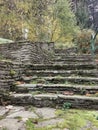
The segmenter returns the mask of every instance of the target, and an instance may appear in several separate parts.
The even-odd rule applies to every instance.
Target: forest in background
[[[95,0],[89,1],[91,0],[0,0],[0,37],[7,38],[13,40],[20,40],[24,39],[25,32],[26,33],[28,33],[28,38],[32,41],[46,41],[51,42],[51,41],[60,43],[64,43],[68,41],[71,42],[74,37],[80,32],[84,29],[90,29],[94,30],[96,27],[95,14],[93,7],[95,7]]]

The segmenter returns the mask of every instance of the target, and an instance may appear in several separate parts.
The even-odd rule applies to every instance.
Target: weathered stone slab
[[[73,94],[78,94],[83,95],[87,93],[91,94],[95,94],[98,90],[98,86],[96,85],[84,85],[70,84],[66,83],[68,84],[23,84],[17,85],[17,89],[15,90],[18,92],[22,92],[20,93],[26,92],[24,93],[28,92],[33,91],[31,92],[38,91],[42,92],[43,91],[48,92],[52,92],[56,93],[57,91],[60,92],[68,91],[69,92],[73,92]]]
[[[9,110],[4,107],[1,107],[0,105],[0,116],[2,116],[8,112]]]
[[[32,70],[28,69],[25,71],[24,77],[25,76],[30,76],[28,75],[33,76],[38,76],[39,77],[44,76],[42,77],[47,76],[55,76],[59,75],[64,77],[67,76],[75,75],[82,76],[86,76],[90,77],[90,76],[94,77],[98,77],[98,73],[97,69],[87,70],[36,70],[30,69]]]
[[[48,126],[55,125],[64,121],[64,119],[57,118],[55,119],[51,119],[46,121],[40,122],[38,123],[37,127],[42,127],[42,128],[46,126]]]
[[[38,115],[40,115],[38,116],[44,118],[42,119],[46,119],[55,118],[56,117],[55,113],[56,109],[50,108],[36,108],[35,111],[37,114]]]
[[[14,118],[18,117],[25,118],[38,118],[38,116],[33,112],[26,111],[24,110],[20,110],[22,111],[15,112],[11,114],[10,114],[5,118]]]
[[[8,130],[26,130],[25,127],[24,122],[19,122],[18,119],[2,119],[4,120],[0,120],[0,122],[1,130],[4,128],[6,128]]]

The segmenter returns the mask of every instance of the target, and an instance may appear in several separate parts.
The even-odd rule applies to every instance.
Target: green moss
[[[10,72],[11,76],[14,76],[16,73],[17,72],[11,69]]]
[[[30,118],[28,121],[27,119],[26,126],[26,130],[34,130],[35,127],[34,124]]]
[[[37,84],[37,82],[38,81],[34,80],[29,83],[31,84]]]
[[[60,117],[64,118],[64,122],[63,122],[59,125],[61,129],[62,128],[69,128],[71,130],[78,130],[84,126],[86,125],[87,121],[90,121],[92,124],[93,125],[97,127],[98,127],[98,123],[97,116],[95,111],[80,110],[66,110],[68,111],[57,110],[56,113],[57,116]]]
[[[9,130],[5,127],[0,130]]]
[[[58,111],[57,109],[55,113],[57,117],[58,118],[63,119],[65,120],[60,123],[55,124],[57,125],[49,125],[45,127],[36,127],[34,122],[35,122],[36,122],[34,118],[34,120],[30,119],[28,120],[26,124],[27,128],[27,130],[53,130],[53,128],[63,130],[64,128],[68,128],[70,130],[79,130],[85,126],[86,126],[88,121],[90,121],[92,124],[92,126],[96,126],[98,129],[98,123],[97,116],[98,116],[96,111],[79,110],[72,109],[64,111],[65,110],[62,110],[58,109]],[[37,122],[40,122],[44,121],[44,119],[42,119],[38,118],[37,121]],[[90,128],[86,129],[89,130],[93,130]]]
[[[5,117],[2,116],[0,116],[0,120],[1,120]]]
[[[17,119],[19,121],[23,120],[22,119],[22,117],[21,116],[18,116],[14,118]]]

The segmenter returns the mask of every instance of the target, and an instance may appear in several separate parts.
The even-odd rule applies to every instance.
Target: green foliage
[[[64,121],[58,125],[59,127],[60,128],[65,129],[63,128],[67,128],[71,130],[79,130],[83,128],[85,126],[86,126],[88,121],[91,122],[92,126],[96,126],[98,129],[98,124],[97,115],[96,117],[97,112],[94,111],[80,110],[71,109],[67,111],[58,110],[56,111],[56,115],[60,117],[61,119],[61,117],[64,118]]]
[[[82,29],[89,28],[90,27],[89,22],[89,13],[87,5],[88,7],[87,2],[87,0],[81,0],[83,1],[78,1],[75,15],[76,15],[77,23],[80,27]]]
[[[33,130],[35,127],[32,121],[32,119],[28,119],[30,120],[27,120],[26,125],[26,130]]]
[[[98,120],[98,116],[97,114],[96,120]]]
[[[16,71],[12,69],[10,71],[10,75],[13,76],[16,74]]]
[[[81,30],[77,35],[74,40],[74,42],[76,45],[80,54],[82,53],[86,53],[89,54],[90,52],[90,47],[91,35],[93,31],[92,30],[88,30],[84,29],[85,30]]]
[[[3,130],[8,130],[6,127],[4,128],[1,129]]]
[[[57,23],[59,24],[57,24],[59,28],[57,29],[59,29],[58,32],[58,36],[56,40],[56,42],[61,42],[59,41],[66,42],[64,41],[69,42],[69,41],[71,42],[73,35],[78,29],[79,31],[79,29],[76,25],[76,21],[74,13],[71,11],[71,6],[69,1],[67,0],[62,0],[64,1],[58,0],[54,6],[54,13],[56,14],[54,14],[57,20]]]
[[[54,125],[48,125],[44,127],[36,127],[36,125],[40,122],[46,121],[46,119],[41,119],[40,121],[40,118],[36,119],[31,119],[31,118],[27,120],[26,125],[26,130],[47,130],[60,129],[62,130],[66,128],[72,130],[79,130],[83,128],[89,124],[86,123],[90,122],[92,126],[96,126],[98,129],[98,125],[97,114],[96,116],[97,112],[96,111],[92,111],[82,110],[69,109],[66,111],[58,109],[55,113],[58,119],[60,118],[61,119],[62,117],[63,121],[62,122]],[[51,119],[47,119],[48,122],[48,120],[50,121]],[[87,128],[89,129],[92,127]]]
[[[7,38],[17,40],[23,39],[23,31],[26,27],[29,31],[28,34],[28,38],[33,41],[48,41],[65,42],[66,40],[66,39],[71,41],[74,33],[78,29],[76,25],[76,21],[74,13],[72,12],[70,6],[70,2],[67,0],[60,1],[62,0],[55,1],[57,0],[53,1],[47,0],[48,1],[40,0],[41,1],[35,0],[25,0],[17,1],[13,0],[13,1],[8,0],[2,1],[4,0],[0,0],[1,5],[2,5],[0,9],[1,13],[0,14],[1,19],[0,20],[0,31],[1,29],[0,35]]]
[[[18,14],[18,8],[17,10],[15,1],[6,0],[2,1],[4,0],[0,0],[0,6],[1,4],[0,9],[0,31],[1,29],[0,34],[0,36],[3,37],[14,40],[15,39],[19,39],[17,40],[21,39],[22,32],[21,31],[21,26],[22,22],[20,17],[16,14]]]
[[[63,105],[63,109],[66,110],[66,109],[70,109],[72,105],[70,102],[65,102]]]
[[[74,28],[76,24],[76,21],[74,13],[71,11],[70,2],[69,4],[68,0],[63,0],[63,2],[60,0],[58,0],[54,7],[54,12],[55,12],[57,17],[59,21],[60,27],[62,31],[62,34],[65,35],[67,34],[65,33],[70,33],[68,32],[73,33],[74,32]]]

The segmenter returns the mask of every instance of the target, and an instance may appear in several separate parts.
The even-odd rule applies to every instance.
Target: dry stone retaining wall
[[[24,42],[8,43],[4,44],[0,44],[0,56],[1,54],[4,59],[7,59],[7,60],[0,60],[0,89],[4,89],[9,90],[13,83],[20,78],[21,78],[21,75],[25,68],[25,65],[30,64],[38,63],[36,64],[45,63],[43,64],[52,62],[51,61],[51,57],[54,51],[54,43],[31,43],[26,41]],[[8,60],[8,59],[11,61],[10,63]]]
[[[11,86],[11,85],[14,80],[12,77],[11,72],[11,68],[12,70],[13,64],[11,62],[7,61],[0,61],[0,90],[5,90],[3,89],[9,90],[9,86]],[[13,71],[13,73],[14,73],[14,72]]]
[[[0,54],[4,56],[2,57],[8,58],[6,59],[11,59],[12,61],[20,63],[22,62],[23,64],[32,63],[49,63],[51,58],[51,57],[50,53],[51,55],[54,51],[54,43],[50,42],[52,43],[45,43],[41,42],[43,43],[39,42],[33,43],[26,41],[24,42],[9,43],[5,44],[0,44]]]
[[[17,94],[13,95],[9,98],[11,98],[11,103],[17,105],[29,105],[27,104],[32,105],[38,107],[46,107],[57,108],[61,107],[60,108],[64,107],[63,105],[65,104],[65,108],[67,104],[70,104],[70,108],[79,108],[77,109],[83,108],[90,109],[94,109],[98,110],[98,101],[96,97],[95,98],[83,96],[84,97],[80,96],[73,96],[57,95],[48,94],[34,95],[34,96],[31,94],[22,94],[18,95]]]

